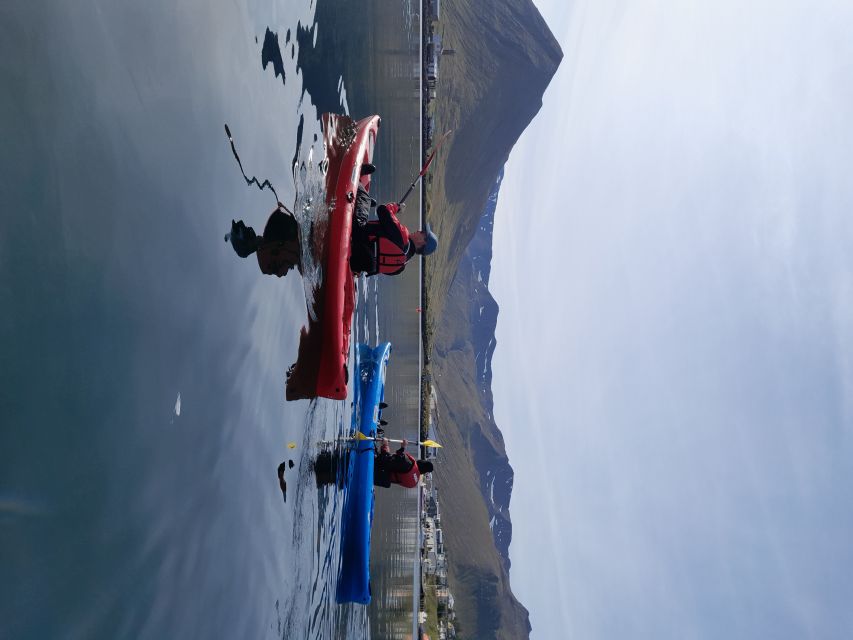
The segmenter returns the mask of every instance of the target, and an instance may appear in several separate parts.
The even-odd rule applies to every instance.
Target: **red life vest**
[[[403,270],[408,259],[408,250],[410,245],[409,230],[397,219],[396,214],[399,209],[396,203],[388,203],[384,205],[388,210],[394,223],[397,227],[402,237],[402,246],[376,233],[381,227],[375,221],[368,224],[369,241],[377,243],[377,267],[379,273],[394,275]]]
[[[420,472],[415,459],[410,454],[405,453],[406,457],[411,461],[412,465],[411,469],[406,472],[390,472],[390,478],[392,483],[398,484],[407,488],[413,488],[417,486],[420,476]]]
[[[377,265],[379,273],[391,275],[398,273],[405,265],[407,261],[407,252],[403,250],[395,244],[381,236],[378,240]]]

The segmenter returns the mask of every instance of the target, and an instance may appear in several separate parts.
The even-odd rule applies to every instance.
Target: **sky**
[[[510,510],[513,523],[511,586],[531,614],[532,638],[853,638],[853,509],[853,207],[853,2],[660,2],[653,0],[534,0],[564,50],[564,59],[544,97],[542,109],[511,152],[498,202],[490,289],[500,306],[493,380],[496,420],[505,437],[515,480]]]

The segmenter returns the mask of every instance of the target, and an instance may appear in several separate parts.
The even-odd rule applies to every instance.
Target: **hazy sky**
[[[493,369],[497,416],[515,472],[511,581],[515,593],[530,610],[534,638],[853,638],[853,508],[853,2],[696,2],[535,0],[566,54],[537,117],[512,152],[499,198],[491,288],[501,307]]]

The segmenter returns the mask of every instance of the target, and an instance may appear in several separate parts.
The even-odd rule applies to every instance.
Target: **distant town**
[[[439,494],[432,474],[425,474],[419,487],[419,506],[420,510],[419,527],[421,578],[418,617],[419,626],[426,631],[429,640],[451,640],[457,638],[458,624],[454,607],[454,599],[448,584],[448,564],[441,522]],[[438,416],[436,408],[436,395],[434,387],[430,384],[430,390],[428,407],[429,419],[428,438],[435,439],[435,427]],[[424,453],[430,460],[435,460],[439,454],[436,448],[427,448]]]
[[[433,112],[433,104],[437,95],[437,86],[442,56],[450,56],[455,55],[455,49],[444,47],[442,37],[436,30],[440,23],[440,0],[424,0],[423,4],[424,18],[422,22],[422,50],[423,54],[421,79],[423,100],[422,107],[422,136],[424,152],[432,146],[433,138],[435,131],[435,120]]]
[[[419,614],[419,622],[426,630],[434,632],[428,637],[442,640],[456,639],[457,635],[454,600],[447,581],[447,557],[445,551],[442,528],[438,492],[432,479],[432,474],[428,474],[420,488],[423,508],[420,519],[421,533],[421,592]]]

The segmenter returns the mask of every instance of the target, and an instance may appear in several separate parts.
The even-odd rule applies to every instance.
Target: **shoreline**
[[[454,600],[448,584],[448,561],[444,545],[438,493],[434,478],[431,474],[422,478],[418,486],[417,556],[414,562],[412,638],[421,639],[420,631],[426,632],[430,638],[456,638]],[[420,164],[425,162],[432,144],[429,110],[434,96],[438,63],[437,59],[432,70],[428,57],[435,35],[434,22],[438,20],[437,9],[429,0],[420,0],[420,71],[419,75],[420,113]],[[435,390],[432,384],[430,361],[432,341],[427,273],[430,262],[422,257],[420,261],[420,326],[419,425],[419,440],[429,439],[435,402]],[[421,229],[428,216],[428,173],[420,181],[419,187],[421,220]],[[419,458],[437,458],[437,450],[419,447]],[[431,14],[425,18],[424,9],[426,4]],[[432,49],[435,56],[435,44]]]

